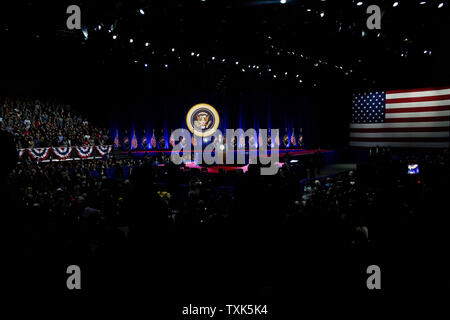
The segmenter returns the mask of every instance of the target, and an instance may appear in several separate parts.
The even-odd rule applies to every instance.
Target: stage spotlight
[[[147,62],[146,64],[145,62],[144,67],[147,68],[148,66]]]
[[[238,65],[239,63],[239,61],[236,61],[235,64]]]
[[[149,42],[146,42],[145,45],[147,47],[150,45]]]
[[[441,2],[438,6],[438,8],[442,8],[444,5],[443,1],[442,4]]]
[[[129,40],[130,43],[133,43],[134,41],[133,37],[132,39],[131,37]]]
[[[215,57],[214,56],[210,59],[215,60]]]
[[[291,163],[298,163],[298,160],[294,159],[289,162]]]
[[[194,56],[196,54],[193,52],[191,52],[191,56]]]
[[[200,55],[198,52],[196,56],[199,57]]]
[[[399,4],[399,2],[394,2],[393,5],[393,7],[397,7]]]
[[[172,48],[171,51],[174,52],[175,52],[175,48]]]
[[[363,4],[362,0],[361,2],[360,0],[359,3],[358,1],[356,5],[358,6],[362,6]]]
[[[286,4],[287,1],[285,0],[280,0],[281,5],[282,4]]]
[[[321,12],[320,15],[321,18],[323,18],[325,14],[324,12]]]
[[[165,64],[165,68],[168,68],[168,64]]]
[[[146,14],[144,13],[146,12],[142,9],[139,9],[139,13],[142,15]]]
[[[86,41],[88,38],[88,29],[85,27],[83,27],[82,30],[83,35],[84,35]]]
[[[113,35],[112,37],[115,41],[117,39],[117,35]]]
[[[422,5],[426,4],[426,1],[423,1],[419,3]]]

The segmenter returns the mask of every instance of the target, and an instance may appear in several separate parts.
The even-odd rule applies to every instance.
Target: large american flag
[[[450,110],[450,87],[445,88],[433,88],[406,90],[370,92],[353,95],[352,120],[350,126],[350,146],[361,147],[386,146],[394,147],[447,148],[449,144]]]

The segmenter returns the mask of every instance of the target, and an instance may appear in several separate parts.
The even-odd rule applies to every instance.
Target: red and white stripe
[[[398,147],[445,148],[449,147],[450,109],[450,87],[444,88],[433,88],[406,90],[386,91],[386,114],[384,123],[366,124],[350,124],[350,146],[361,147],[387,146],[394,147]]]

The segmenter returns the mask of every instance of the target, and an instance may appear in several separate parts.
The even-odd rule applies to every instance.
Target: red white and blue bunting
[[[36,160],[43,160],[47,159],[50,154],[50,152],[51,148],[35,148],[31,149],[27,149],[28,152],[31,157]]]
[[[108,146],[96,146],[96,149],[100,156],[105,156],[105,155],[110,153],[112,149],[112,146],[110,145]]]
[[[53,153],[58,159],[62,160],[66,160],[72,155],[72,151],[75,150],[77,154],[80,158],[88,158],[94,155],[94,151],[98,151],[97,152],[99,156],[103,157],[108,154],[112,151],[112,145],[106,145],[102,146],[72,147],[55,147],[39,148],[19,149],[17,150],[19,159],[23,157],[24,153],[26,152],[30,155],[32,159],[37,160],[46,160]]]
[[[74,147],[77,153],[80,158],[86,158],[91,157],[94,150],[95,149],[91,146],[86,146],[88,147]]]
[[[70,157],[72,151],[72,147],[55,147],[57,148],[52,148],[54,153],[58,159],[64,160]]]

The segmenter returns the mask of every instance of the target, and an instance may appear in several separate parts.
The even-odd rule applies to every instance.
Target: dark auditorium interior
[[[140,310],[163,319],[284,319],[305,317],[308,310],[318,315],[377,305],[381,311],[383,303],[411,297],[449,296],[450,288],[448,273],[450,168],[449,157],[450,105],[450,0],[341,0],[165,0],[80,0],[51,2],[18,0],[0,2],[0,69],[1,211],[6,254],[2,263],[8,268],[4,290],[12,302],[47,301],[47,314],[57,313],[58,301],[98,307],[105,301],[105,310],[125,309],[129,313]],[[214,146],[215,163],[206,163],[205,154]],[[271,165],[275,174],[263,174]]]

